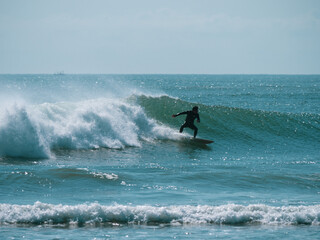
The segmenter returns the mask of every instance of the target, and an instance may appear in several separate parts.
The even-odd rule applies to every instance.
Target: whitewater
[[[210,239],[214,238],[231,239],[272,239],[276,238],[295,239],[317,239],[320,232],[320,75],[0,75],[0,239],[22,238],[33,239],[61,238],[66,239],[140,239],[179,238]],[[210,145],[193,144],[186,140],[194,134],[188,128],[181,135],[178,130],[184,120],[183,116],[172,118],[172,114],[189,110],[196,104],[199,108],[201,123],[195,123],[199,129],[198,137],[216,141]]]
[[[173,134],[173,129],[156,124],[154,120],[148,118],[141,107],[117,100],[111,99],[97,99],[71,103],[45,103],[35,106],[14,106],[3,118],[2,122],[0,143],[1,147],[1,154],[5,156],[16,157],[43,158],[48,158],[52,156],[51,149],[94,149],[102,147],[109,148],[123,148],[127,146],[141,146],[141,140],[164,139],[168,139],[173,138],[179,134]]]

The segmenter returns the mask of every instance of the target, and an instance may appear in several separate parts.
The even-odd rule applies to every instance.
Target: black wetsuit
[[[194,137],[196,137],[198,130],[198,129],[194,124],[194,120],[197,119],[200,123],[200,119],[199,114],[192,111],[185,111],[187,112],[182,112],[177,114],[176,116],[182,115],[184,114],[188,115],[186,117],[185,123],[180,127],[180,133],[182,133],[184,128],[186,127],[190,128],[194,130]]]

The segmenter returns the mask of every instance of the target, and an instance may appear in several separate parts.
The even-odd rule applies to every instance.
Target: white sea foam
[[[87,149],[104,147],[109,148],[122,148],[128,146],[133,146],[137,147],[141,146],[141,140],[148,141],[156,139],[167,139],[178,138],[178,134],[172,129],[168,127],[160,125],[152,119],[148,118],[141,107],[137,105],[128,103],[124,100],[100,98],[102,99],[89,100],[73,103],[44,103],[39,105],[25,106],[27,105],[14,106],[8,111],[1,113],[2,120],[0,124],[0,156],[39,157],[50,157],[52,149],[58,148],[73,149]]]
[[[206,205],[196,206],[187,205],[179,206],[169,206],[159,207],[144,205],[139,206],[123,205],[117,205],[107,206],[96,203],[71,206],[72,205],[55,205],[37,202],[32,205],[22,205],[0,204],[0,224],[36,224],[40,225],[45,224],[91,224],[108,223],[131,224],[169,224],[173,225],[188,224],[226,224],[230,225],[247,224],[280,225],[296,225],[300,224],[315,225],[320,225],[320,205],[306,206],[288,206],[276,207],[265,205],[247,205],[249,206],[231,204],[216,206],[210,206]]]

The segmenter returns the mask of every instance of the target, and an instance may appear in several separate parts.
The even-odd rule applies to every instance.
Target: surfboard
[[[215,141],[205,139],[197,138],[191,138],[190,140],[198,144],[209,144],[214,142]]]

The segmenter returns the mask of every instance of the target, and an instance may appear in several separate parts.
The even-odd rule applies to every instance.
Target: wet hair
[[[194,106],[192,109],[192,111],[196,111],[194,110],[198,111],[198,106]]]

